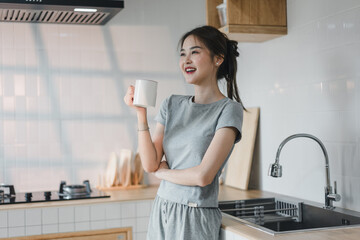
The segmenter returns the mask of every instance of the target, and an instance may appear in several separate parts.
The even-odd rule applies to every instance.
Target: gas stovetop
[[[15,193],[15,189],[13,185],[0,185],[0,205],[7,204],[33,203],[40,202],[55,201],[78,200],[84,199],[105,198],[109,198],[110,196],[105,194],[105,193],[97,190],[93,190],[90,188],[90,184],[88,180],[85,180],[82,185],[66,185],[66,181],[62,181],[59,188],[59,191],[30,192],[19,193]]]

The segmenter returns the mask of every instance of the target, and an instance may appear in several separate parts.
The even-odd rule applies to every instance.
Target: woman
[[[218,208],[218,178],[233,148],[234,144],[240,140],[241,134],[243,107],[239,97],[236,82],[237,58],[237,42],[229,40],[226,36],[213,27],[203,26],[186,33],[179,42],[181,47],[179,64],[187,83],[194,85],[195,89],[195,96],[172,95],[163,101],[160,111],[156,118],[157,123],[154,135],[150,136],[145,108],[133,106],[134,87],[130,86],[124,99],[126,104],[136,109],[138,120],[138,129],[139,151],[145,171],[154,173],[156,177],[162,180],[153,206],[148,229],[147,239],[152,240],[170,239],[199,240],[217,240],[219,236],[221,223],[221,214]],[[218,86],[218,80],[223,78],[227,81],[227,98],[222,94]],[[166,161],[162,161],[164,154]]]

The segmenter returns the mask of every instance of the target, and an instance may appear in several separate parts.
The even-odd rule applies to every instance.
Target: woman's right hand
[[[146,108],[135,106],[133,104],[134,99],[134,95],[135,87],[132,85],[131,84],[128,88],[125,96],[124,99],[125,104],[132,108],[133,108],[139,112],[146,112]]]

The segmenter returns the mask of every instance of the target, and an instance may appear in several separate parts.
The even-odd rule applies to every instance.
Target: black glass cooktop
[[[57,201],[78,200],[86,199],[103,198],[109,198],[110,196],[105,194],[105,193],[100,191],[94,190],[89,194],[80,196],[69,197],[65,196],[61,196],[60,197],[59,192],[55,191],[45,192],[32,192],[31,194],[27,193],[16,193],[15,196],[11,196],[5,197],[2,200],[0,197],[0,205],[5,204],[9,204],[30,203],[42,202],[53,201]],[[50,197],[49,193],[51,193]]]
[[[66,181],[62,181],[60,185],[59,191],[30,192],[25,192],[15,193],[15,189],[13,185],[8,185],[0,184],[0,205],[7,204],[33,203],[40,202],[56,201],[79,200],[88,199],[105,198],[109,198],[110,196],[101,191],[91,189],[89,181],[85,180],[82,185],[66,185]]]

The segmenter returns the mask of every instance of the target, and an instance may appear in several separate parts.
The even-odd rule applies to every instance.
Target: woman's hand
[[[158,170],[155,173],[154,171],[154,175],[158,178],[161,179],[161,174],[165,172],[169,169],[169,167],[166,161],[162,161],[159,166]]]
[[[132,85],[131,84],[128,88],[125,96],[124,99],[125,104],[134,109],[138,112],[142,112],[146,113],[146,108],[134,106],[133,103],[134,99],[134,95],[135,87]]]

